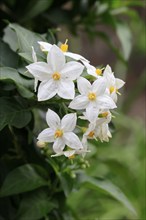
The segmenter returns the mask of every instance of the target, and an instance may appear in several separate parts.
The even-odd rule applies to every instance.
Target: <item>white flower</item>
[[[81,94],[74,98],[73,102],[72,100],[69,106],[70,108],[79,110],[82,109],[86,109],[90,108],[91,112],[95,107],[96,110],[103,109],[111,109],[116,108],[116,106],[113,100],[105,93],[106,91],[106,82],[104,78],[102,77],[98,79],[91,85],[91,83],[86,79],[82,77],[80,77],[77,81],[78,89]]]
[[[92,117],[89,115],[85,114],[85,119],[87,116],[87,118],[90,122],[90,123],[84,135],[86,138],[91,139],[100,139],[102,143],[104,141],[109,141],[109,137],[112,137],[109,129],[108,124],[111,120],[111,113],[108,111],[103,111],[99,113],[97,119],[96,117],[96,121],[92,121]],[[91,118],[91,122],[90,120]]]
[[[122,80],[117,78],[116,79],[112,71],[110,66],[108,65],[107,65],[103,73],[103,77],[106,79],[107,83],[107,85],[108,91],[112,99],[116,102],[117,102],[117,94],[121,94],[117,91],[126,83]]]
[[[65,57],[62,51],[55,45],[53,45],[50,50],[50,53],[48,53],[47,58],[47,63],[43,62],[36,62],[32,64],[31,64],[26,67],[29,71],[37,80],[41,81],[41,82],[38,89],[38,101],[42,101],[47,100],[53,97],[57,94],[61,97],[65,99],[73,99],[75,94],[75,90],[73,80],[75,80],[79,77],[83,70],[84,66],[80,63],[73,61],[65,63]]]
[[[75,53],[68,52],[68,46],[67,41],[63,44],[61,44],[59,48],[61,49],[65,56],[72,58],[76,60],[80,60],[80,61],[89,63],[89,61],[87,59],[80,55]],[[52,46],[52,44],[41,41],[38,41],[38,42],[40,45],[41,50],[44,52],[49,52]]]
[[[83,148],[82,149],[74,150],[70,150],[72,149],[68,150],[62,151],[51,156],[54,157],[55,157],[63,155],[69,158],[70,159],[74,159],[75,157],[75,155],[82,155],[84,157],[87,152],[91,152],[90,151]]]
[[[43,130],[38,136],[38,140],[43,142],[47,142],[51,143],[54,142],[53,147],[54,152],[58,155],[61,155],[65,147],[65,145],[70,147],[72,150],[77,151],[81,150],[83,147],[81,142],[76,134],[72,132],[75,129],[76,123],[77,118],[75,113],[71,113],[66,115],[60,120],[59,116],[53,111],[49,109],[48,110],[46,116],[46,120],[49,127],[49,128]]]
[[[102,71],[103,69],[96,68],[88,63],[89,62],[84,62],[83,60],[83,63],[85,66],[87,70],[87,72],[88,74],[93,76],[97,78],[100,78],[102,74]]]

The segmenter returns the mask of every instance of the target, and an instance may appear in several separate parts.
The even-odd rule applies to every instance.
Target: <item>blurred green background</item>
[[[59,41],[64,42],[67,38],[69,41],[69,49],[73,52],[79,53],[91,61],[91,64],[97,66],[104,66],[108,64],[111,66],[116,76],[123,79],[126,83],[122,91],[122,95],[119,99],[117,112],[115,114],[115,118],[111,127],[113,136],[109,143],[99,143],[95,145],[94,142],[90,142],[91,152],[87,156],[89,165],[86,172],[91,176],[96,176],[110,180],[116,185],[119,186],[129,199],[138,213],[137,217],[134,216],[118,202],[102,192],[84,188],[72,192],[68,197],[67,204],[74,214],[76,220],[143,220],[146,218],[145,213],[146,208],[145,175],[146,171],[145,156],[145,74],[146,46],[145,18],[146,12],[145,10],[146,2],[141,0],[81,0],[75,1],[59,0],[32,0],[28,1],[22,0],[1,0],[0,6],[1,16],[0,26],[2,30],[0,34],[2,38],[8,21],[17,23],[28,29],[41,34],[47,38],[49,42],[55,43]],[[4,39],[7,44],[9,39]]]

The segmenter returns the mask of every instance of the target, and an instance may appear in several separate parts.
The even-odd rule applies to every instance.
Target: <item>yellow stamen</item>
[[[108,112],[104,112],[102,113],[101,113],[97,116],[100,118],[107,117],[108,116]]]
[[[59,80],[61,76],[60,73],[56,72],[54,72],[52,76],[53,79],[55,80]]]
[[[115,91],[115,87],[113,86],[112,86],[109,88],[110,94],[114,92]]]
[[[97,75],[101,75],[102,73],[102,69],[96,69],[96,71],[95,71]]]
[[[63,133],[63,131],[58,129],[58,131],[57,129],[54,136],[56,137],[54,138],[62,137]]]
[[[96,98],[96,94],[92,92],[88,94],[88,98],[89,100],[94,101]]]
[[[74,153],[73,155],[72,155],[67,158],[71,159],[74,159],[75,157]]]
[[[88,134],[88,137],[93,138],[95,133],[96,132],[92,131]]]
[[[67,45],[68,40],[67,38],[64,44],[61,44],[60,48],[63,52],[67,52],[68,50],[68,43]]]

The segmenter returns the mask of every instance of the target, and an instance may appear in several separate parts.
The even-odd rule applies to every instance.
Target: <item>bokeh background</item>
[[[71,193],[68,197],[67,203],[74,213],[77,213],[76,219],[81,220],[144,220],[146,207],[145,193],[145,175],[146,171],[145,156],[145,110],[146,105],[145,101],[145,83],[146,39],[145,25],[146,13],[146,0],[140,0],[69,0],[32,0],[28,1],[24,0],[1,0],[0,5],[1,19],[0,26],[2,30],[0,34],[2,38],[6,30],[7,22],[14,22],[19,24],[28,29],[43,35],[52,43],[63,42],[68,38],[69,50],[76,53],[79,53],[91,61],[91,65],[102,67],[109,64],[117,77],[122,78],[126,83],[121,92],[123,96],[119,96],[118,109],[115,113],[116,116],[111,127],[113,136],[109,143],[100,143],[96,146],[91,142],[92,152],[87,156],[90,166],[86,169],[89,175],[105,177],[120,187],[135,207],[138,213],[138,217],[133,217],[129,211],[116,201],[98,192],[91,190],[82,188],[77,191]],[[5,38],[5,42],[9,41]]]

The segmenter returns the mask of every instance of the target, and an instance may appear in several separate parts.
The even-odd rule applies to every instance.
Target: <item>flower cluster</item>
[[[64,156],[71,158],[76,154],[80,154],[84,155],[89,151],[88,146],[88,139],[93,139],[102,141],[108,141],[111,136],[108,124],[111,120],[111,110],[116,108],[117,97],[118,91],[124,84],[124,81],[115,77],[109,65],[102,69],[97,69],[93,66],[92,66],[88,60],[78,54],[68,52],[68,47],[67,42],[59,46],[50,44],[45,42],[39,42],[41,50],[47,54],[46,58],[46,62],[41,62],[37,61],[37,55],[32,47],[32,55],[34,63],[31,64],[26,67],[30,73],[35,77],[35,91],[38,89],[37,93],[38,101],[43,101],[48,100],[57,95],[64,100],[70,101],[68,108],[74,110],[74,113],[67,114],[61,119],[55,112],[50,109],[48,109],[46,116],[46,120],[49,127],[41,132],[38,136],[39,143],[53,143],[53,151],[55,152],[54,156],[66,155]],[[80,139],[74,131],[77,126],[77,114],[81,120],[85,120],[89,123],[86,128],[80,128],[85,131]],[[92,84],[88,79],[91,75]],[[69,56],[70,61],[67,60]]]

